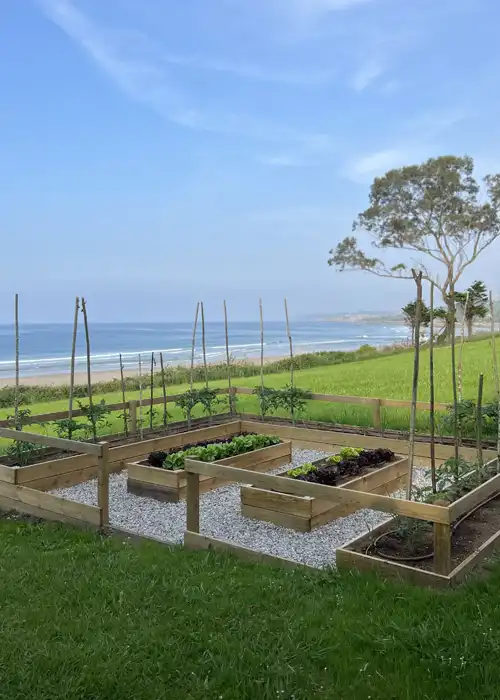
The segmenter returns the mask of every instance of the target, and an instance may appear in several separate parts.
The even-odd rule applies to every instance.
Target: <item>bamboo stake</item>
[[[123,405],[123,410],[124,432],[126,437],[128,437],[128,424],[126,402],[126,393],[124,375],[124,369],[121,352],[119,356],[120,367],[121,389]]]
[[[286,330],[289,342],[290,356],[290,385],[293,390],[294,387],[294,363],[293,350],[292,337],[290,332],[289,321],[288,309],[286,297],[284,301],[286,324]],[[295,416],[294,411],[293,402],[291,402],[291,413],[292,425],[295,426]]]
[[[463,352],[465,340],[465,328],[466,316],[469,299],[469,293],[467,290],[465,303],[463,311],[463,316],[461,326],[461,339],[459,352],[458,365],[458,398],[460,404],[463,399]]]
[[[151,356],[150,379],[150,398],[151,402],[150,407],[150,413],[149,411],[150,416],[149,425],[151,431],[153,428],[153,418],[154,412],[153,414],[154,409],[153,405],[154,393],[154,367],[156,363],[155,355],[153,351]]]
[[[164,353],[160,352],[160,364],[162,385],[163,401],[164,408],[163,415],[163,422],[164,428],[167,428],[168,424],[167,396],[166,382],[164,370],[164,363],[163,354]]]
[[[497,469],[500,468],[500,381],[498,363],[498,359],[496,349],[496,343],[493,296],[490,290],[489,299],[491,319],[492,348],[493,354],[493,363],[496,395],[497,401],[498,422],[497,443]]]
[[[419,365],[420,353],[420,331],[422,303],[422,272],[417,273],[415,270],[411,270],[417,287],[417,294],[415,324],[415,338],[414,361],[411,408],[408,461],[408,472],[407,499],[411,501],[413,486],[413,474],[414,452],[416,425],[416,410],[418,394]]]
[[[477,463],[478,469],[481,469],[483,465],[482,434],[482,410],[483,388],[483,382],[484,378],[482,373],[479,377],[478,394],[476,412],[476,435]]]
[[[223,305],[224,311],[225,333],[226,354],[226,358],[228,379],[228,386],[229,408],[230,414],[233,415],[234,413],[234,398],[232,390],[231,365],[230,367],[230,363],[229,343],[228,328],[228,322],[227,307],[225,299]]]
[[[14,414],[15,430],[22,430],[19,420],[20,394],[20,382],[19,349],[19,296],[17,292],[15,295],[15,394]]]
[[[452,372],[453,399],[454,413],[454,455],[456,464],[458,464],[459,454],[459,435],[458,406],[457,383],[456,360],[456,319],[455,315],[456,311],[455,306],[455,292],[453,284],[452,284],[450,292],[453,310],[451,321],[451,350]]]
[[[75,305],[75,309],[72,342],[70,374],[69,398],[68,413],[68,438],[71,440],[72,436],[73,396],[74,392],[75,370],[76,350],[77,331],[78,327],[79,298],[76,296]]]
[[[263,405],[262,403],[264,387],[264,333],[263,310],[262,299],[259,299],[260,315],[260,342],[261,346],[260,361],[260,374],[261,396],[261,418],[263,422],[265,419],[264,411],[262,407]]]
[[[94,411],[92,392],[91,367],[91,360],[90,339],[88,321],[86,301],[82,296],[81,305],[82,303],[82,311],[84,319],[84,323],[86,343],[87,371],[88,399],[89,397],[89,411],[91,423],[94,442],[97,442],[97,436],[96,419]]]
[[[190,371],[190,390],[193,391],[193,384],[194,362],[195,351],[196,333],[198,320],[199,308],[201,303],[197,302],[192,338],[191,364]]]
[[[205,385],[207,389],[209,385],[208,378],[208,370],[206,356],[206,350],[205,327],[204,303],[202,301],[200,305],[201,307],[201,314],[202,336],[202,349],[203,357],[204,373]]]
[[[436,483],[436,468],[435,445],[435,397],[434,374],[434,282],[431,282],[430,295],[430,337],[429,346],[430,386],[430,447],[431,469],[431,482],[433,494],[437,492]]]
[[[139,399],[139,425],[140,439],[142,440],[144,436],[143,421],[143,393],[142,370],[142,357],[140,352],[138,356],[139,368],[139,390],[140,394]]]

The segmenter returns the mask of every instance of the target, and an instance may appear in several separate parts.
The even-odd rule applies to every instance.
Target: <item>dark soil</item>
[[[452,533],[452,543],[451,558],[452,568],[456,567],[476,550],[500,529],[500,494],[477,510],[465,520],[460,523]],[[352,549],[361,553],[367,553],[373,556],[379,556],[385,554],[396,559],[401,558],[401,563],[430,571],[434,571],[434,557],[419,561],[403,561],[403,557],[416,557],[433,552],[433,544],[432,525],[425,523],[425,529],[416,536],[402,538],[396,534],[390,533],[379,540],[375,549],[369,536]],[[392,524],[388,524],[389,530]]]
[[[377,469],[387,463],[394,461],[395,455],[392,451],[382,448],[378,448],[374,450],[365,450],[361,452],[359,456],[343,460],[337,464],[328,463],[328,458],[316,461],[312,464],[318,465],[318,469],[305,475],[301,475],[297,477],[292,477],[298,480],[326,485],[337,486],[341,485],[352,479],[365,474],[375,468]]]

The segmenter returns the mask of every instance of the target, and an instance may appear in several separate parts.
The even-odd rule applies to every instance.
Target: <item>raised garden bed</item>
[[[241,487],[241,512],[243,516],[270,522],[303,532],[308,532],[338,518],[347,516],[359,509],[357,504],[334,503],[318,498],[281,493],[276,491],[261,489],[250,485]],[[301,480],[370,493],[389,494],[403,487],[407,481],[408,461],[407,457],[390,453],[385,456],[392,461],[375,464],[360,465],[356,468],[342,470],[342,462],[336,466],[328,461],[332,458],[325,458],[312,463],[312,469],[307,476],[298,474],[299,470],[290,470]],[[292,478],[289,471],[280,475]],[[317,478],[323,471],[325,479]]]
[[[176,502],[186,497],[187,489],[187,479],[185,470],[181,468],[166,468],[152,465],[158,463],[159,459],[158,453],[153,453],[148,459],[135,462],[127,463],[127,485],[128,491],[137,495],[151,497],[161,501],[170,502]],[[221,459],[213,459],[215,464],[227,465],[258,472],[265,472],[282,465],[290,463],[292,458],[292,445],[290,441],[279,441],[278,443],[257,449],[253,449]],[[206,492],[231,482],[210,477],[200,477],[200,492]],[[163,455],[167,467],[175,466],[175,451],[169,455]],[[202,449],[210,449],[212,445],[203,445]],[[183,462],[183,455],[188,453],[183,451],[179,461]],[[200,459],[201,455],[192,455]]]
[[[441,500],[436,501],[434,508],[439,507],[439,522],[425,521],[419,509],[426,504],[412,503],[418,520],[406,518],[404,522],[394,518],[365,534],[356,538],[337,550],[337,565],[342,568],[377,571],[387,577],[399,577],[419,585],[439,587],[449,587],[457,584],[496,549],[500,547],[500,475],[496,473],[497,464],[496,459],[488,465],[492,476],[451,503]]]
[[[97,476],[97,461],[94,456],[85,454],[71,454],[49,450],[36,463],[18,467],[0,463],[0,480],[23,485],[44,491],[71,486],[87,481]],[[109,469],[110,473],[121,471],[127,461],[145,459],[153,450],[166,450],[179,448],[197,441],[233,436],[241,432],[241,422],[237,420],[226,420],[226,422],[218,422],[209,427],[186,430],[186,423],[180,423],[172,426],[172,432],[165,433],[163,428],[149,436],[145,434],[146,439],[140,440],[137,436],[126,438],[122,437],[109,441]]]

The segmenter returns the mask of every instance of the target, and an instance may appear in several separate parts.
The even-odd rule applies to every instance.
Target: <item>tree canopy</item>
[[[476,320],[485,318],[489,312],[489,304],[488,293],[485,284],[481,281],[476,281],[464,292],[455,292],[455,298],[457,306],[464,315],[469,337],[472,335],[473,324]]]
[[[353,225],[353,231],[365,231],[372,237],[372,244],[379,252],[390,249],[418,256],[408,268],[404,259],[390,266],[376,255],[372,257],[362,250],[355,236],[346,237],[331,251],[328,263],[340,270],[363,270],[382,277],[405,279],[412,279],[411,267],[421,271],[424,279],[433,282],[440,291],[451,315],[455,311],[454,290],[463,273],[500,234],[500,174],[485,176],[483,192],[473,174],[474,164],[472,157],[444,156],[430,159],[423,163],[392,170],[374,180],[370,190],[369,207],[358,216]],[[435,272],[430,268],[438,262],[440,272]]]

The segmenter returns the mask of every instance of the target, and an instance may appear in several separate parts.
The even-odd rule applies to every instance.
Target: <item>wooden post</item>
[[[197,302],[195,317],[193,328],[192,341],[191,354],[190,377],[190,390],[193,391],[193,384],[194,362],[195,351],[196,337],[196,333],[198,321],[198,317],[200,305],[200,302]],[[188,422],[190,425],[190,416]]]
[[[76,345],[78,325],[79,303],[79,298],[76,296],[75,305],[75,309],[71,352],[70,375],[69,397],[68,414],[68,419],[69,423],[68,428],[68,438],[71,439],[72,437],[73,397],[74,392],[75,372]]]
[[[124,372],[124,368],[122,359],[122,355],[120,352],[119,356],[120,368],[121,392],[122,392],[123,410],[124,432],[127,438],[129,433],[128,428],[127,409],[126,394]]]
[[[483,421],[482,410],[483,388],[483,383],[484,379],[483,374],[479,374],[478,394],[476,412],[476,444],[478,469],[481,469],[483,465],[482,434],[482,425]]]
[[[413,486],[413,476],[414,452],[416,425],[416,419],[418,392],[419,366],[420,350],[420,327],[422,315],[422,272],[417,273],[414,269],[411,271],[416,284],[417,292],[415,326],[415,339],[414,362],[411,406],[410,423],[409,448],[408,453],[408,472],[407,499],[411,501]]]
[[[459,431],[458,408],[457,378],[456,361],[456,309],[454,285],[452,283],[450,290],[450,295],[453,307],[452,316],[450,320],[451,332],[451,351],[452,373],[453,402],[454,416],[454,455],[455,463],[458,464],[459,456],[459,446],[460,440]]]
[[[381,406],[381,399],[374,399],[372,406],[372,413],[373,427],[378,430],[382,430]]]
[[[81,303],[82,305],[82,311],[84,319],[84,323],[86,343],[87,369],[87,384],[88,388],[89,410],[94,442],[97,442],[97,432],[96,417],[94,411],[92,392],[91,365],[91,361],[90,338],[88,322],[86,300],[82,297]]]
[[[132,400],[128,402],[129,409],[130,425],[130,432],[133,436],[137,434],[137,401]]]
[[[199,474],[192,473],[187,470],[186,476],[187,480],[186,509],[187,507],[187,530],[192,532],[199,533],[199,499],[200,495],[199,488]]]
[[[155,355],[153,351],[151,356],[150,379],[150,415],[149,426],[152,431],[154,423],[153,419],[154,415],[153,411],[154,411],[153,403],[154,397],[154,368],[156,364]]]
[[[261,409],[261,418],[264,422],[265,416],[262,407],[264,384],[264,331],[263,312],[262,299],[259,300],[260,314],[260,375],[261,397],[260,405]]]
[[[496,350],[495,324],[494,317],[494,307],[492,294],[490,290],[489,296],[489,300],[491,319],[492,350],[493,354],[493,364],[495,384],[495,391],[496,395],[498,416],[497,437],[497,470],[500,470],[500,380],[497,355]]]
[[[290,361],[290,386],[292,390],[294,387],[294,364],[293,347],[292,338],[289,325],[289,320],[287,300],[285,297],[284,303],[286,324],[286,330],[288,338],[289,343]],[[293,404],[293,400],[292,398],[291,407],[291,415],[292,425],[295,426],[295,416]]]
[[[235,395],[233,392],[232,385],[231,368],[229,346],[228,326],[228,322],[227,307],[225,299],[223,305],[224,311],[225,333],[226,357],[227,370],[228,380],[228,389],[229,411],[231,416],[234,415],[234,403]]]
[[[163,422],[164,428],[167,428],[168,424],[167,394],[166,381],[165,377],[164,364],[163,352],[160,352],[160,357],[161,379],[162,383],[163,403]]]
[[[100,443],[101,449],[101,456],[98,457],[98,505],[101,511],[100,516],[100,523],[101,527],[107,527],[109,524],[109,444],[104,442]]]
[[[138,356],[139,378],[139,427],[140,439],[143,439],[143,387],[142,372],[142,357],[140,352]]]
[[[436,468],[435,445],[435,397],[434,374],[434,282],[431,282],[430,295],[430,329],[429,352],[429,363],[430,401],[430,448],[431,470],[431,483],[433,493],[437,493],[436,480]]]
[[[16,292],[15,297],[15,388],[14,407],[15,429],[20,431],[22,428],[19,419],[20,393],[20,388],[19,349],[19,296]]]
[[[434,571],[439,574],[448,575],[451,570],[451,528],[449,524],[434,523]]]

